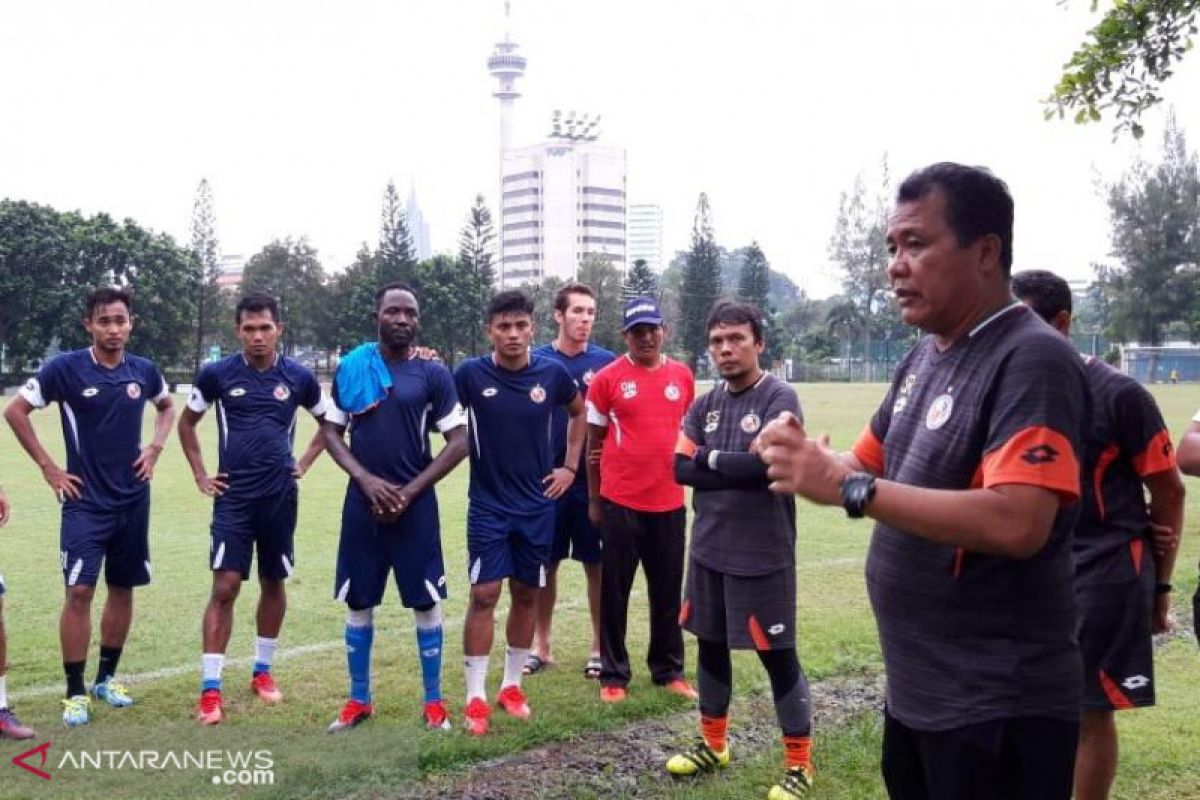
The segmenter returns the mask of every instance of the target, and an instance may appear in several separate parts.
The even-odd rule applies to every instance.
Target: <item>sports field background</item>
[[[136,593],[135,624],[120,667],[138,704],[123,711],[98,706],[90,726],[67,731],[59,722],[62,676],[56,625],[62,592],[58,550],[58,505],[6,427],[0,433],[0,477],[13,507],[11,523],[0,531],[0,571],[5,577],[10,699],[24,721],[39,728],[35,744],[49,740],[52,781],[43,781],[9,763],[28,743],[0,741],[0,798],[89,796],[131,798],[253,797],[258,798],[395,797],[427,773],[449,773],[520,749],[571,739],[586,749],[586,734],[686,710],[689,704],[650,687],[643,660],[647,627],[641,577],[631,604],[630,641],[635,673],[629,702],[612,708],[599,703],[596,684],[580,676],[590,636],[580,568],[564,563],[555,626],[557,667],[526,682],[535,718],[525,724],[495,714],[492,734],[477,740],[462,734],[461,626],[466,592],[465,523],[467,468],[465,463],[441,484],[439,495],[449,586],[444,685],[456,728],[448,733],[424,732],[419,719],[421,692],[411,613],[402,609],[392,587],[377,616],[374,658],[376,716],[359,729],[336,737],[324,733],[345,698],[346,681],[342,637],[344,607],[332,599],[333,570],[345,477],[325,455],[302,482],[296,572],[289,584],[290,607],[274,672],[287,699],[280,708],[263,707],[248,692],[257,588],[252,579],[242,590],[225,676],[226,722],[203,730],[192,719],[199,684],[200,622],[211,580],[207,566],[210,501],[198,494],[174,434],[159,463],[153,487],[151,534],[154,583]],[[879,652],[861,575],[870,523],[850,523],[841,512],[800,503],[798,548],[801,656],[810,679],[879,672]],[[1194,639],[1178,636],[1158,650],[1158,708],[1121,714],[1122,764],[1115,796],[1126,798],[1200,798],[1200,660]],[[134,751],[271,750],[275,785],[243,788],[211,785],[209,771],[55,770],[63,751]],[[880,797],[877,714],[869,711],[842,728],[816,731],[817,798]],[[849,447],[885,391],[882,385],[797,385],[810,432],[829,432],[837,448]],[[778,752],[737,759],[737,699],[730,731],[736,763],[721,775],[675,788],[663,797],[762,797],[780,766]],[[1188,517],[1175,582],[1176,612],[1181,618],[1195,588],[1200,538],[1200,482],[1189,480]],[[1153,386],[1176,442],[1200,401],[1200,386]],[[736,694],[769,691],[766,679],[753,654],[738,654],[734,662]],[[61,431],[56,407],[33,415],[43,442],[61,458]],[[494,699],[502,666],[502,631],[499,626],[487,690]],[[215,423],[209,418],[200,425],[207,463],[215,471]],[[95,670],[100,590],[86,678],[90,681]],[[313,432],[312,420],[301,413],[298,450]],[[694,642],[688,638],[688,672],[694,673]]]

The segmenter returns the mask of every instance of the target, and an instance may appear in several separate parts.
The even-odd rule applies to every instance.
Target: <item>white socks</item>
[[[212,654],[206,653],[202,655],[202,679],[205,681],[220,681],[222,677],[222,673],[225,660],[225,654]]]
[[[489,655],[475,656],[466,655],[464,659],[467,695],[467,702],[476,697],[486,701],[486,692],[485,685],[489,662]]]
[[[512,685],[520,686],[524,667],[531,652],[531,648],[516,648],[509,646],[506,650],[504,675],[501,686],[501,690]]]
[[[6,676],[0,676],[0,709],[8,708],[7,707]]]
[[[266,638],[261,636],[256,637],[255,652],[255,665],[269,668],[272,664],[278,640],[275,638]]]

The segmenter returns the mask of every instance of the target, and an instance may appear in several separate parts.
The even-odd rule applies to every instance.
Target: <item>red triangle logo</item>
[[[12,763],[21,768],[45,780],[51,780],[51,775],[38,767],[35,767],[25,762],[26,759],[34,755],[40,755],[40,762],[39,767],[44,767],[47,760],[47,751],[52,743],[48,741],[40,745],[16,756],[12,759]]]

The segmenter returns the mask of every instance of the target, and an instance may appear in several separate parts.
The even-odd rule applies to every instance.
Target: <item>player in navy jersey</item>
[[[70,727],[89,723],[91,708],[83,677],[91,631],[91,604],[102,566],[108,591],[101,621],[100,658],[92,695],[114,707],[126,707],[133,702],[123,686],[113,678],[133,619],[133,588],[151,582],[148,536],[150,481],[175,417],[167,386],[154,364],[125,350],[133,325],[131,294],[122,289],[101,288],[88,295],[83,323],[92,339],[91,347],[61,354],[44,365],[5,409],[5,417],[21,445],[42,471],[43,477],[63,503],[60,538],[61,564],[67,591],[59,626],[67,689],[62,720]],[[28,416],[53,402],[59,403],[67,455],[67,470],[58,466],[41,444]],[[148,401],[157,408],[151,443],[141,445],[143,408]]]
[[[3,618],[3,597],[5,593],[4,577],[0,575],[0,739],[30,739],[36,735],[33,729],[21,724],[8,705],[6,675],[6,635]],[[0,528],[7,524],[9,517],[9,504],[5,493],[0,488]]]
[[[332,397],[322,429],[330,455],[350,477],[345,495],[335,583],[336,598],[348,605],[345,637],[350,685],[349,698],[328,730],[333,734],[356,726],[373,715],[370,672],[374,609],[382,602],[389,571],[394,573],[403,605],[414,610],[417,641],[424,688],[424,723],[433,730],[451,726],[441,692],[442,604],[447,595],[435,485],[466,456],[466,421],[448,369],[438,361],[419,357],[415,341],[420,329],[420,308],[411,288],[391,283],[377,292],[371,317],[378,327],[378,341],[360,346],[342,359],[333,384]],[[436,427],[447,441],[435,458],[432,454],[428,432]],[[342,437],[349,428],[349,448]]]
[[[302,477],[323,449],[323,440],[318,433],[297,463],[292,455],[297,408],[305,408],[320,422],[325,410],[320,386],[311,370],[277,353],[276,346],[284,330],[275,298],[263,295],[242,297],[235,309],[236,333],[243,346],[242,352],[203,367],[197,375],[187,406],[181,414],[177,432],[200,493],[214,498],[210,539],[209,564],[214,582],[203,619],[202,688],[196,716],[203,725],[218,724],[224,716],[221,691],[225,653],[232,630],[234,605],[257,548],[260,595],[256,617],[257,634],[250,689],[264,702],[275,705],[284,699],[270,671],[286,608],[285,582],[295,566],[293,542],[297,511],[296,479]],[[195,428],[207,410],[215,405],[217,418],[219,459],[217,473],[208,474]]]
[[[1084,360],[1094,410],[1083,467],[1083,496],[1072,544],[1075,566],[1075,594],[1079,617],[1078,635],[1084,662],[1084,696],[1075,777],[1075,797],[1079,800],[1098,800],[1108,797],[1118,766],[1118,735],[1114,711],[1154,705],[1155,699],[1152,634],[1169,631],[1170,583],[1183,518],[1185,493],[1168,431],[1154,398],[1136,380],[1093,357]],[[1069,285],[1060,277],[1043,269],[1016,273],[1012,279],[1013,294],[1069,339],[1073,303]]]
[[[555,501],[569,489],[577,474],[585,430],[583,402],[568,371],[558,361],[529,353],[533,330],[533,303],[516,290],[501,292],[492,299],[487,312],[487,333],[495,350],[490,354],[466,361],[454,373],[459,397],[469,415],[470,475],[467,540],[471,591],[464,629],[464,650],[467,690],[466,731],[475,736],[488,731],[490,712],[486,699],[485,682],[493,636],[494,610],[507,577],[511,596],[504,675],[497,701],[508,714],[524,720],[532,714],[521,687],[522,672],[528,658],[534,630],[536,593],[544,585],[554,537]],[[564,406],[569,414],[565,460],[557,463],[553,446],[553,409]]]
[[[552,650],[552,619],[557,596],[557,573],[560,562],[569,556],[582,564],[586,580],[587,599],[592,628],[592,641],[584,672],[586,677],[596,679],[600,674],[599,631],[601,533],[588,518],[588,489],[586,471],[581,464],[575,464],[578,471],[570,488],[556,502],[556,529],[551,561],[547,571],[545,587],[538,593],[536,626],[532,649],[525,671],[531,674],[554,662]],[[596,314],[596,303],[593,290],[584,284],[570,283],[561,288],[555,296],[554,317],[559,329],[555,340],[534,350],[534,354],[557,360],[566,367],[584,399],[593,376],[616,358],[615,354],[589,341]],[[561,408],[554,408],[553,432],[555,463],[565,463],[567,415]]]

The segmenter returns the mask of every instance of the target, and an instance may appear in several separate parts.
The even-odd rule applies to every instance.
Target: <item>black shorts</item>
[[[129,507],[117,510],[98,510],[81,507],[77,502],[68,502],[63,506],[60,534],[60,562],[65,584],[69,586],[79,585],[96,586],[102,565],[107,585],[125,588],[132,588],[150,583],[151,577],[148,540],[150,497],[149,492]]]
[[[210,534],[210,569],[237,571],[244,580],[249,578],[251,562],[257,549],[259,577],[271,580],[283,580],[291,576],[295,565],[294,534],[297,519],[298,489],[293,485],[278,493],[259,498],[238,498],[225,494],[215,499]]]
[[[1087,710],[1118,710],[1155,705],[1151,616],[1154,602],[1154,571],[1148,569],[1140,579],[1126,584],[1086,586],[1077,589],[1076,596],[1080,619],[1078,635],[1084,668],[1082,709]]]
[[[711,569],[689,557],[683,604],[680,615],[680,624],[684,629],[705,640],[724,643],[731,649],[777,650],[796,648],[796,586],[794,564],[768,574],[756,576],[735,576]]]
[[[1071,797],[1079,726],[1078,721],[1031,717],[999,719],[943,731],[930,732],[911,729],[896,720],[886,710],[882,752],[882,772],[890,800],[1067,800]]]

